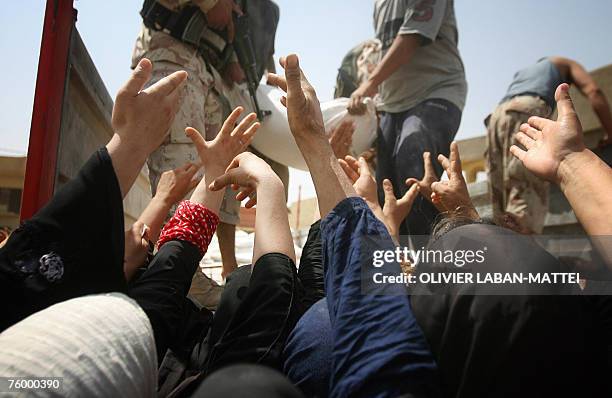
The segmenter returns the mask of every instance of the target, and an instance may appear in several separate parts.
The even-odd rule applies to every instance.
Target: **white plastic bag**
[[[261,110],[271,111],[271,115],[266,116],[261,127],[256,134],[252,142],[253,147],[269,158],[287,166],[303,170],[307,170],[305,162],[297,146],[289,128],[286,109],[280,102],[280,97],[285,94],[279,88],[261,84],[258,89],[257,96]],[[359,154],[370,148],[376,137],[377,121],[375,105],[371,99],[366,100],[367,112],[363,115],[349,115],[346,109],[349,102],[349,98],[340,98],[321,103],[321,109],[326,130],[329,134],[340,122],[346,119],[353,120],[356,126],[353,136],[351,151],[355,154]]]

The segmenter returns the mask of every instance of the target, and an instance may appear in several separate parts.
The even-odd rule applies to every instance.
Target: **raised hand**
[[[198,167],[190,163],[183,166],[182,167],[164,172],[160,178],[155,196],[166,203],[171,205],[175,204],[185,197],[187,193],[196,187],[199,181],[199,180],[193,178],[198,171]]]
[[[114,135],[106,146],[112,160],[113,166],[123,198],[128,193],[148,156],[164,141],[179,105],[180,92],[188,74],[184,71],[178,71],[162,79],[150,87],[142,89],[151,77],[152,65],[148,59],[142,59],[137,66],[127,82],[119,91],[116,98],[112,114],[112,124]]]
[[[265,161],[250,152],[245,152],[236,156],[232,161],[224,174],[216,178],[209,186],[210,191],[218,191],[229,185],[236,189],[241,189],[236,198],[238,200],[242,200],[257,190],[260,184],[270,182],[283,185],[279,178]],[[253,207],[256,203],[256,198],[251,198],[244,206],[248,208]]]
[[[430,152],[424,152],[423,155],[424,170],[424,174],[423,179],[419,180],[415,178],[408,178],[405,183],[409,186],[414,184],[418,185],[420,194],[424,197],[429,201],[432,201],[431,195],[432,193],[431,186],[433,183],[438,181],[431,159],[431,155]]]
[[[575,153],[579,153],[585,150],[581,125],[576,114],[569,92],[569,85],[564,83],[556,88],[555,97],[557,102],[558,116],[556,121],[534,116],[528,119],[528,123],[523,124],[516,136],[517,141],[525,147],[526,151],[514,145],[510,148],[511,153],[521,161],[525,167],[540,178],[559,184],[561,180],[560,171],[560,164]]]
[[[300,138],[325,138],[325,130],[319,102],[314,89],[308,81],[300,68],[298,56],[294,54],[280,58],[280,63],[286,72],[284,77],[273,73],[268,74],[268,84],[274,85],[285,91],[287,95],[281,98],[281,103],[287,107],[288,120],[291,131],[296,138],[299,146],[300,144]]]
[[[180,88],[188,76],[186,71],[177,71],[165,77],[150,87],[143,89],[151,77],[152,63],[146,58],[140,61],[128,81],[118,92],[112,114],[112,126],[115,133],[120,136],[122,147],[129,147],[138,153],[145,151],[147,156],[152,152],[164,141],[179,105]]]
[[[378,207],[377,184],[365,159],[361,157],[357,160],[351,156],[346,155],[344,159],[339,159],[338,162],[352,183],[356,193],[365,200],[372,209],[372,204]]]
[[[149,249],[149,227],[140,221],[136,221],[131,228],[125,231],[124,264],[124,271],[127,281],[131,280],[138,268],[143,267],[146,260]]]
[[[390,234],[397,240],[399,239],[399,228],[401,224],[409,214],[420,189],[418,184],[413,184],[401,199],[396,198],[391,181],[386,178],[383,182],[383,187],[385,202],[382,210],[384,217],[384,222]]]
[[[353,121],[345,119],[334,128],[331,132],[329,140],[330,144],[335,155],[339,159],[343,159],[350,154],[350,148],[352,144],[352,139],[355,129],[355,125]]]
[[[442,212],[456,212],[476,220],[480,218],[472,202],[467,188],[467,184],[463,176],[458,146],[456,142],[452,142],[450,148],[450,159],[446,158],[443,154],[438,155],[438,161],[446,171],[449,181],[441,181],[432,183],[431,185],[432,195],[431,193],[432,203]]]
[[[236,127],[236,123],[243,111],[243,107],[237,107],[229,116],[225,121],[220,131],[212,141],[205,141],[201,134],[195,129],[191,127],[186,128],[185,133],[193,142],[200,157],[205,173],[212,168],[216,172],[220,171],[223,172],[235,156],[247,149],[254,135],[260,126],[255,113],[249,113]]]
[[[410,211],[413,203],[419,191],[419,187],[416,183],[408,190],[402,198],[398,199],[395,196],[391,181],[386,178],[383,182],[383,186],[385,201],[382,210],[378,202],[377,184],[365,159],[361,157],[357,160],[350,156],[346,156],[345,159],[339,159],[338,161],[349,179],[353,182],[353,186],[357,194],[363,198],[378,219],[384,223],[392,237],[398,240],[399,227]]]

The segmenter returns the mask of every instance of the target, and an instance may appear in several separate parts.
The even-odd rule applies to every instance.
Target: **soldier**
[[[522,124],[527,122],[530,116],[550,118],[556,105],[554,95],[556,89],[562,82],[573,83],[588,98],[607,135],[602,144],[609,143],[612,136],[612,117],[607,99],[587,71],[578,63],[570,59],[555,56],[543,58],[536,63],[516,73],[504,97],[494,111],[485,121],[487,128],[487,166],[490,197],[494,218],[511,217],[511,222],[521,233],[530,234],[542,232],[546,215],[548,211],[549,184],[529,172],[518,159],[511,155],[509,148],[517,144],[515,136]]]
[[[376,178],[380,185],[386,177],[392,181],[394,192],[401,198],[407,191],[406,179],[411,178],[422,178],[424,174],[422,154],[427,151],[448,156],[450,145],[458,129],[467,91],[464,68],[458,49],[458,37],[453,0],[375,0],[374,23],[377,37],[382,44],[381,60],[367,78],[351,95],[350,113],[359,113],[363,108],[363,99],[378,94],[377,106],[380,111],[380,128],[377,139]],[[412,210],[401,228],[402,234],[424,235],[429,233],[433,222],[438,212],[429,201],[420,196],[414,203]],[[437,164],[435,169],[438,179],[444,170]],[[383,188],[379,185],[379,201],[384,202]]]
[[[152,191],[154,195],[161,175],[164,171],[182,166],[188,162],[199,162],[196,150],[184,132],[185,127],[190,126],[198,130],[210,141],[216,136],[225,118],[235,106],[241,105],[247,110],[254,110],[242,83],[246,78],[231,45],[235,34],[233,13],[242,14],[241,10],[233,0],[145,0],[142,11],[143,25],[137,39],[132,58],[132,68],[141,58],[146,57],[153,61],[153,76],[148,84],[153,84],[167,74],[177,70],[186,70],[189,75],[181,96],[182,103],[171,127],[169,137],[150,157],[147,161]],[[240,203],[234,199],[236,192],[227,189],[219,215],[221,221],[217,232],[223,263],[223,278],[237,267],[235,255],[235,227],[239,220]],[[214,303],[221,290],[201,273],[196,273],[195,280],[201,282],[195,288],[196,296],[203,298],[212,291]],[[267,14],[273,17],[273,37],[278,20],[278,7],[268,0]]]

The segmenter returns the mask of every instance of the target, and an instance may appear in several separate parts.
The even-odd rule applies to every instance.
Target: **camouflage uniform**
[[[232,106],[225,97],[225,86],[219,73],[203,59],[195,47],[181,42],[165,33],[149,29],[143,26],[137,39],[132,58],[132,68],[144,57],[149,58],[153,64],[153,73],[148,85],[152,85],[168,74],[180,70],[186,70],[189,75],[181,96],[181,106],[170,129],[170,134],[162,145],[150,155],[148,160],[149,176],[153,195],[154,194],[161,174],[165,171],[179,167],[188,162],[199,163],[199,157],[191,141],[184,133],[184,129],[189,126],[194,127],[208,140],[213,139],[219,131]],[[232,198],[232,190],[226,190],[219,216],[222,222],[236,225],[239,221],[239,202]],[[161,3],[170,8],[176,8],[188,2],[179,0],[166,0]],[[211,7],[217,2],[203,1],[193,3],[207,3]]]
[[[515,137],[522,123],[526,123],[530,116],[550,117],[552,110],[540,97],[525,95],[515,97],[500,104],[489,117],[487,123],[487,168],[489,179],[489,193],[493,209],[493,216],[497,219],[506,214],[513,218],[523,232],[528,233],[541,233],[548,209],[549,184],[537,177],[526,169],[519,160],[512,155],[509,150],[511,146],[517,144]]]
[[[149,29],[143,25],[137,38],[132,57],[132,69],[144,56],[153,62],[152,79],[146,84],[149,86],[175,71],[184,70],[188,72],[188,78],[181,94],[181,105],[170,128],[169,135],[159,148],[151,154],[147,162],[152,192],[154,196],[161,174],[165,171],[179,167],[188,162],[199,163],[199,157],[191,141],[184,133],[184,129],[189,126],[196,128],[207,140],[213,139],[220,130],[224,120],[231,111],[231,105],[224,95],[225,86],[219,73],[203,59],[196,48],[177,40],[165,33]],[[190,293],[201,305],[214,309],[219,301],[223,288],[200,272],[195,273]],[[240,203],[234,199],[235,194],[228,188],[225,193],[219,214],[221,222],[236,225],[239,221],[239,213]],[[170,9],[177,9],[188,3],[197,4],[205,13],[216,4],[216,0],[163,0],[159,2]]]

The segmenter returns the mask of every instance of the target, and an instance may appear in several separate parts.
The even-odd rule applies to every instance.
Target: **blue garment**
[[[523,69],[515,73],[513,80],[500,104],[514,97],[521,95],[531,95],[540,97],[554,110],[556,106],[554,95],[557,87],[566,81],[561,75],[559,69],[551,62],[549,58],[541,58],[538,62]]]
[[[325,268],[325,287],[332,330],[332,371],[329,395],[333,397],[396,397],[402,394],[431,397],[438,395],[437,368],[424,336],[413,314],[405,284],[375,284],[372,279],[375,273],[386,275],[401,275],[399,263],[387,263],[378,268],[373,266],[373,250],[395,250],[394,245],[385,227],[374,215],[362,199],[353,197],[342,201],[325,218],[320,225],[323,245],[323,261]]]
[[[289,336],[284,349],[283,362],[283,372],[307,397],[327,397],[329,392],[331,370],[332,342],[332,332],[326,297],[322,298],[314,304],[306,311]]]
[[[395,194],[398,198],[403,196],[408,189],[405,183],[406,179],[412,177],[420,179],[424,176],[424,171],[422,154],[427,151],[431,152],[433,165],[437,178],[441,177],[443,169],[435,159],[439,153],[448,157],[451,143],[459,127],[462,114],[460,109],[451,102],[441,99],[429,99],[404,112],[396,113],[382,112],[377,141],[377,159],[376,178],[379,184],[378,189],[380,204],[384,203],[384,191],[381,184],[385,178],[391,180]],[[414,202],[410,213],[400,228],[401,235],[430,235],[432,225],[438,214],[436,208],[419,194]]]

